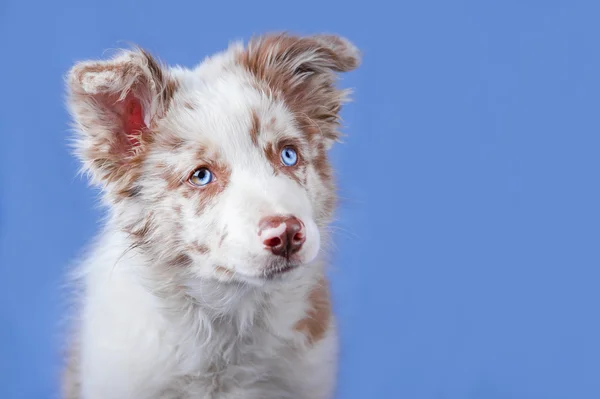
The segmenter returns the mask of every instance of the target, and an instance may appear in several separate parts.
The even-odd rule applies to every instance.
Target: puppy
[[[236,43],[192,69],[164,66],[142,49],[123,51],[108,61],[87,61],[76,64],[68,74],[68,102],[76,133],[73,145],[92,184],[99,186],[108,212],[106,226],[75,274],[81,292],[63,385],[65,399],[163,399],[206,398],[233,399],[331,399],[335,386],[337,347],[336,324],[332,314],[322,252],[337,198],[327,151],[339,138],[339,111],[348,93],[335,87],[337,73],[353,70],[359,63],[359,52],[347,39],[328,35],[298,37],[284,33],[253,38],[246,46]]]

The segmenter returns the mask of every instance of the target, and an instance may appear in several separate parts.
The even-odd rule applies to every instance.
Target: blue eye
[[[293,148],[288,146],[288,147],[283,148],[281,152],[281,160],[284,165],[288,166],[292,166],[296,164],[298,159],[297,153],[296,152]]]
[[[190,176],[189,181],[192,184],[196,186],[204,186],[210,183],[213,179],[213,174],[209,169],[205,168],[200,168],[195,170],[193,174]]]

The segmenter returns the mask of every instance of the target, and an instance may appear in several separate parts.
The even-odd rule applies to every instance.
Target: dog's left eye
[[[213,180],[213,176],[212,172],[208,169],[203,167],[196,170],[194,172],[190,177],[189,180],[190,183],[196,186],[204,186],[208,184]]]
[[[288,166],[292,166],[296,164],[298,159],[297,153],[296,152],[294,148],[287,146],[282,149],[281,154],[281,160],[284,165]]]

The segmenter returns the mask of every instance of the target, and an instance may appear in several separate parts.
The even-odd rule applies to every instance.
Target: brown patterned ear
[[[127,177],[119,186],[131,184],[132,176],[131,169],[140,161],[145,145],[152,141],[151,132],[154,122],[165,113],[176,86],[175,82],[153,57],[143,50],[123,51],[112,59],[107,61],[88,61],[79,63],[73,67],[68,76],[68,103],[78,133],[75,140],[77,152],[87,170],[91,173],[93,181],[105,185],[118,182]]]
[[[273,34],[252,39],[244,52],[240,55],[239,62],[276,94],[281,96],[290,108],[296,115],[298,120],[311,137],[323,137],[328,145],[340,137],[337,129],[341,105],[346,100],[348,92],[335,88],[336,72],[346,72],[357,68],[360,63],[360,54],[357,48],[346,39],[331,35],[321,35],[300,37],[283,34]]]

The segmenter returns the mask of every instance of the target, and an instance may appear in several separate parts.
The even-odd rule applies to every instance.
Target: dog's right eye
[[[192,174],[188,180],[192,185],[200,187],[208,184],[213,181],[213,176],[212,172],[208,169],[204,167],[196,169]]]
[[[286,166],[293,166],[297,163],[298,159],[298,156],[296,151],[293,147],[289,146],[285,146],[282,150],[280,155],[282,163]]]

